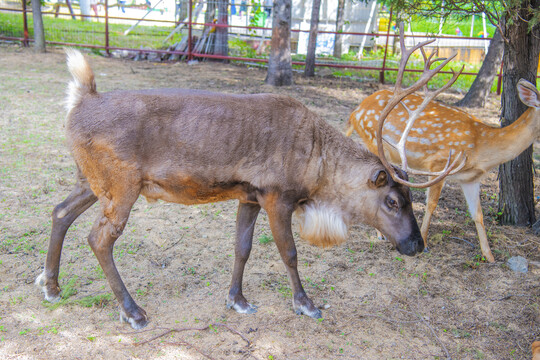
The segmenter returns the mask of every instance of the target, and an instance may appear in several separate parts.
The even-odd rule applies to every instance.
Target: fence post
[[[502,81],[503,66],[503,62],[501,60],[501,64],[498,76],[497,91],[497,95],[501,95]]]
[[[29,36],[27,18],[27,11],[26,0],[22,0],[23,14],[24,38],[23,43],[24,48],[29,46]]]
[[[105,49],[107,56],[110,56],[109,45],[109,26],[108,19],[109,21],[108,14],[108,0],[105,0]]]
[[[387,56],[389,39],[389,35],[391,27],[392,19],[393,8],[390,9],[390,10],[388,26],[387,31],[386,43],[384,55],[383,60],[382,68],[379,75],[379,82],[384,85],[384,75],[386,60]]]
[[[192,60],[192,7],[193,5],[192,0],[189,0],[189,11],[188,30],[188,61]]]

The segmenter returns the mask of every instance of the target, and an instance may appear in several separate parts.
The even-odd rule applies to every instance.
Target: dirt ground
[[[51,225],[51,209],[68,195],[74,183],[75,166],[65,146],[63,98],[69,76],[62,51],[54,49],[43,55],[10,44],[0,46],[0,359],[444,359],[531,359],[530,343],[540,337],[540,268],[531,263],[527,274],[511,272],[505,261],[518,254],[538,264],[540,239],[527,228],[497,226],[496,221],[498,185],[495,171],[482,184],[482,204],[490,242],[497,261],[492,264],[482,263],[474,224],[468,215],[465,200],[456,184],[446,185],[432,224],[430,235],[431,252],[414,257],[403,257],[386,242],[377,240],[375,230],[364,225],[353,226],[348,243],[324,251],[298,239],[299,269],[307,294],[323,309],[323,321],[292,313],[291,291],[283,264],[271,239],[267,218],[263,212],[257,223],[253,249],[244,277],[244,295],[260,309],[253,315],[240,315],[224,306],[233,265],[236,201],[188,207],[164,202],[149,204],[142,198],[136,203],[123,236],[117,242],[114,253],[117,266],[134,299],[148,312],[151,322],[142,332],[119,322],[118,305],[86,240],[97,211],[96,205],[80,217],[66,235],[61,265],[62,302],[51,306],[32,282],[43,269]],[[217,63],[169,64],[124,61],[87,54],[94,70],[99,91],[164,87],[185,87],[235,93],[277,92],[295,97],[343,132],[349,112],[380,85],[325,77],[308,80],[295,76],[295,85],[277,89],[263,85],[266,70]],[[493,95],[486,109],[470,110],[488,121],[497,122],[500,99]],[[420,223],[424,208],[425,192],[414,190],[415,210]],[[442,99],[450,103],[458,99],[457,95],[447,94]]]

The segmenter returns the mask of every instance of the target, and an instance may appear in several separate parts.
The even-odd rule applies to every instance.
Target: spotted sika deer
[[[534,85],[522,79],[518,84],[519,97],[529,108],[515,123],[503,128],[489,127],[473,116],[457,108],[445,105],[411,93],[401,100],[398,106],[392,107],[383,125],[383,139],[385,152],[392,163],[398,163],[404,159],[407,166],[418,174],[429,175],[429,180],[435,180],[437,172],[442,172],[448,162],[448,154],[462,154],[464,162],[449,171],[448,179],[455,181],[461,186],[469,208],[470,213],[475,223],[483,256],[490,262],[494,261],[487,238],[479,196],[481,179],[493,168],[514,158],[531,145],[540,133],[540,96]],[[380,120],[384,108],[395,95],[395,91],[382,90],[376,92],[364,100],[350,115],[348,135],[355,129],[370,151],[376,154],[382,149],[377,142],[377,132],[382,130]],[[421,228],[421,232],[427,248],[428,229],[432,215],[437,205],[445,180],[428,182],[430,186],[427,191],[426,209]],[[414,126],[408,127],[408,115],[414,111],[417,115]],[[407,142],[406,156],[399,156],[403,152],[399,146],[400,142]]]
[[[97,92],[92,71],[79,51],[68,50],[68,66],[73,77],[68,93],[67,140],[78,169],[75,188],[65,201],[54,208],[50,242],[44,271],[36,281],[49,301],[56,301],[60,294],[58,279],[61,252],[66,232],[75,219],[98,200],[100,206],[99,215],[87,240],[97,258],[121,307],[121,319],[137,329],[147,325],[147,313],[135,303],[121,279],[113,260],[113,245],[124,229],[133,205],[139,196],[190,205],[235,199],[239,201],[237,216],[235,259],[227,306],[241,313],[253,313],[257,309],[247,301],[242,292],[243,271],[251,249],[255,222],[261,207],[267,212],[272,234],[289,276],[293,293],[293,307],[296,313],[318,318],[322,314],[304,292],[297,269],[297,254],[291,226],[293,212],[298,215],[301,236],[313,244],[325,247],[341,243],[347,239],[349,224],[364,223],[379,229],[400,253],[411,256],[423,250],[423,242],[412,210],[410,190],[392,179],[378,157],[342,134],[292,98],[273,94],[236,95],[177,89]]]

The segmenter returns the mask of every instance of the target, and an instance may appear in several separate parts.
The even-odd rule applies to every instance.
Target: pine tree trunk
[[[343,18],[345,4],[345,0],[338,0],[337,16],[336,21],[336,30],[337,34],[335,36],[334,49],[333,56],[337,58],[341,58],[342,54],[342,35],[338,34],[341,32],[343,31],[344,21],[344,16]]]
[[[269,59],[267,76],[265,82],[270,85],[277,86],[291,85],[293,81],[290,45],[291,13],[292,0],[274,0],[273,11],[273,24],[271,44],[271,49]]]
[[[493,82],[501,63],[504,49],[504,44],[499,30],[497,29],[491,41],[486,55],[478,74],[466,95],[454,105],[462,107],[484,107],[487,98],[490,92]]]
[[[307,50],[306,61],[305,67],[304,76],[309,77],[314,77],[315,73],[316,43],[317,39],[320,9],[321,5],[321,0],[313,0],[312,12],[311,16],[310,31]]]
[[[504,69],[502,101],[502,125],[506,126],[516,120],[528,108],[519,99],[516,87],[517,82],[522,78],[535,84],[540,50],[540,24],[538,24],[529,32],[527,22],[520,19],[510,24],[503,24],[505,38],[509,40],[504,44]],[[499,210],[502,214],[499,221],[503,224],[508,224],[528,226],[534,223],[535,217],[533,195],[534,195],[533,176],[532,145],[512,161],[502,164],[499,170],[499,183],[500,189]],[[520,6],[524,9],[529,5],[536,9],[540,4],[540,0],[524,0]],[[528,20],[530,15],[523,9],[520,13],[521,18]]]
[[[214,54],[226,56],[228,55],[228,27],[216,27],[216,34],[215,49]],[[218,18],[217,25],[228,25],[228,7],[229,3],[228,0],[218,0]]]

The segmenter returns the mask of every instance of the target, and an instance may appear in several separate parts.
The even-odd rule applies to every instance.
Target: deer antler
[[[415,121],[430,102],[439,94],[450,87],[457,79],[464,69],[464,65],[459,72],[452,71],[452,79],[440,88],[434,91],[429,91],[427,87],[427,83],[458,54],[454,54],[448,58],[437,58],[433,59],[434,51],[427,57],[423,47],[435,41],[436,40],[429,40],[418,44],[409,49],[405,46],[403,22],[399,26],[400,37],[401,57],[393,95],[387,103],[380,115],[377,133],[377,146],[379,156],[383,164],[395,181],[404,185],[417,188],[425,188],[431,186],[445,178],[445,177],[458,171],[465,165],[466,157],[460,152],[452,162],[453,151],[450,151],[445,168],[439,172],[430,172],[418,171],[408,168],[406,153],[406,142],[410,131]],[[408,112],[409,118],[400,140],[397,144],[391,144],[382,138],[382,133],[385,120],[392,110],[400,103]],[[432,180],[422,183],[414,183],[401,179],[385,157],[383,145],[383,141],[395,148],[398,152],[402,161],[402,169],[410,174],[436,176]],[[407,62],[414,51],[420,49],[424,60],[424,70],[418,81],[406,88],[402,88],[402,82]],[[413,111],[406,106],[402,101],[406,96],[411,94],[420,89],[424,87],[425,96],[422,104]],[[432,65],[439,61],[443,62],[431,70]]]

